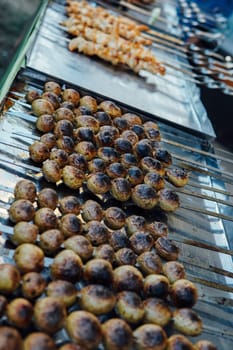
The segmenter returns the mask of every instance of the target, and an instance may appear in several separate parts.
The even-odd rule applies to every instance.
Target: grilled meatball
[[[37,198],[38,204],[40,208],[45,207],[55,210],[57,208],[58,202],[58,195],[56,191],[50,188],[43,188],[38,194]]]
[[[76,108],[74,108],[74,112],[75,116],[84,115],[92,115],[92,113],[88,107],[84,106],[80,106]]]
[[[183,264],[180,263],[176,261],[168,261],[167,263],[163,264],[163,268],[162,266],[163,272],[169,280],[170,283],[173,283],[180,279],[185,279],[186,274],[185,271]]]
[[[44,254],[42,250],[38,247],[33,244],[27,243],[23,243],[15,249],[14,254],[14,260],[19,270],[24,274],[30,272],[39,272],[43,269],[44,265]]]
[[[29,147],[29,151],[30,157],[33,161],[37,163],[41,163],[44,161],[49,158],[50,153],[48,148],[45,143],[44,143],[40,141],[36,141],[31,145]]]
[[[90,350],[97,347],[101,341],[102,337],[101,325],[97,317],[90,313],[86,311],[74,311],[69,314],[66,320],[65,328],[71,339],[78,343],[81,346]]]
[[[12,222],[15,223],[22,221],[31,221],[33,218],[35,214],[35,209],[30,201],[25,199],[18,199],[12,203],[9,209],[9,217]]]
[[[48,284],[46,291],[47,296],[59,299],[60,300],[64,303],[66,307],[70,307],[71,306],[76,302],[77,294],[77,290],[73,283],[72,283],[68,281],[60,280],[56,280],[58,281],[53,281]]]
[[[66,315],[66,311],[65,304],[59,299],[55,297],[43,297],[45,298],[38,299],[35,304],[34,309],[34,322],[37,329],[45,332],[51,334],[55,333],[62,328],[65,322]]]
[[[198,296],[198,291],[196,286],[190,281],[186,279],[180,279],[173,283],[173,284],[171,288],[170,295],[174,305],[179,308],[186,308],[191,307],[197,302]]]
[[[70,165],[66,165],[63,169],[62,172],[62,176],[64,184],[68,187],[72,189],[77,189],[81,187],[85,179],[85,175],[83,171],[75,167]]]
[[[100,130],[96,135],[95,140],[97,148],[98,147],[112,147],[114,144],[114,139],[116,138],[114,132],[108,131],[110,130]],[[112,128],[111,126],[110,128]]]
[[[189,339],[184,336],[179,334],[175,334],[175,335],[170,336],[167,341],[167,349],[165,350],[179,350],[183,349],[190,350],[194,350],[196,349]]]
[[[49,208],[40,208],[40,209],[36,211],[34,218],[34,222],[38,227],[40,232],[42,232],[47,230],[56,228],[58,225],[58,220],[53,210]]]
[[[103,336],[103,340],[104,346],[106,350],[130,350],[132,346],[133,340],[133,336],[132,331],[129,325],[123,320],[116,318],[112,318],[104,323],[102,326]]]
[[[134,155],[139,159],[141,159],[145,157],[152,157],[153,154],[152,149],[152,148],[149,141],[147,139],[143,139],[139,141],[133,146]]]
[[[131,153],[132,151],[132,146],[131,142],[124,138],[120,137],[116,139],[115,139],[114,143],[114,147],[117,152],[121,154],[127,153]]]
[[[52,103],[45,99],[39,98],[32,100],[32,111],[38,118],[40,115],[47,114],[53,114],[54,110]]]
[[[93,247],[89,240],[85,237],[81,235],[75,235],[65,240],[64,245],[64,246],[66,249],[70,249],[80,256],[80,258],[83,260],[81,261],[86,261],[90,259],[92,257],[93,251]]]
[[[119,266],[126,265],[130,265],[134,266],[136,262],[136,255],[134,251],[132,249],[128,248],[125,247],[118,250],[117,251],[115,254],[115,256],[116,264]]]
[[[178,208],[180,204],[178,195],[175,192],[165,188],[159,191],[159,196],[158,203],[162,210],[169,212],[175,211]]]
[[[55,112],[54,115],[56,122],[58,122],[62,120],[67,120],[73,123],[75,118],[73,111],[69,108],[63,106],[63,107],[58,108]],[[70,123],[66,124],[69,125],[70,125]]]
[[[6,297],[2,295],[0,295],[0,317],[2,317],[5,313],[7,305],[8,302]]]
[[[96,148],[93,142],[87,141],[81,141],[76,144],[74,149],[75,151],[76,152],[82,154],[85,158],[88,161],[92,159],[96,156]]]
[[[167,342],[167,337],[165,332],[162,327],[159,326],[154,324],[146,324],[137,328],[133,333],[135,341],[135,345],[137,350],[163,350],[166,348]]]
[[[141,125],[142,123],[141,117],[135,114],[131,113],[127,113],[123,115],[122,114],[122,118],[126,120],[127,120],[127,121],[130,126],[137,125]]]
[[[113,285],[115,289],[115,290],[120,291],[126,290],[130,291],[134,291],[140,293],[143,287],[143,277],[140,271],[136,268],[132,266],[128,265],[124,265],[116,268],[113,273]]]
[[[139,184],[132,189],[132,199],[135,204],[140,208],[149,210],[154,208],[158,202],[158,197],[156,192],[153,187],[150,186],[146,184]]]
[[[112,229],[119,229],[123,227],[125,225],[126,215],[124,211],[118,207],[110,207],[105,210],[104,219],[104,221],[107,226]]]
[[[82,273],[82,261],[80,257],[74,252],[70,249],[65,249],[56,255],[51,265],[50,270],[52,278],[57,280],[62,279],[60,280],[65,280],[76,283],[76,282],[80,280]]]
[[[137,166],[138,164],[137,158],[132,154],[130,153],[126,153],[121,155],[120,160],[122,164],[126,169],[133,166]]]
[[[166,326],[170,321],[172,317],[172,313],[167,304],[164,300],[156,298],[148,298],[150,299],[146,299],[143,303],[143,306],[145,313],[144,321],[147,323],[151,323],[156,324],[162,327]]]
[[[117,151],[112,147],[99,147],[97,153],[98,157],[104,160],[106,164],[111,164],[109,163],[117,162],[119,158],[119,155]]]
[[[51,255],[58,251],[60,248],[64,240],[64,236],[62,232],[60,230],[56,229],[51,229],[43,232],[40,236],[40,240],[39,245],[46,255]]]
[[[199,340],[195,345],[195,349],[200,350],[217,350],[217,347],[211,342],[207,340]]]
[[[146,128],[145,131],[145,136],[150,140],[158,142],[161,141],[161,135],[159,130],[154,128]]]
[[[6,263],[1,263],[0,266],[0,293],[7,294],[13,293],[18,287],[20,283],[20,273],[18,268],[13,265]]]
[[[125,177],[127,173],[126,169],[125,168],[121,163],[117,162],[113,162],[107,166],[106,171],[107,175],[112,179],[120,177]]]
[[[88,108],[92,113],[95,113],[97,110],[97,103],[96,99],[91,96],[87,95],[86,95],[82,97],[81,96],[80,102],[80,106],[84,106]]]
[[[150,186],[156,190],[157,192],[165,187],[165,182],[163,177],[159,174],[155,172],[151,171],[147,173],[144,178],[144,183]]]
[[[128,181],[129,181],[132,186],[135,186],[142,183],[144,178],[144,175],[142,171],[139,167],[133,166],[128,168],[127,176],[126,177]]]
[[[158,160],[150,156],[146,156],[142,158],[140,162],[140,165],[143,170],[147,172],[155,172],[162,176],[164,176],[165,172],[164,167],[163,169],[162,163]]]
[[[173,320],[174,328],[185,335],[194,336],[201,334],[203,327],[202,321],[199,315],[193,310],[189,308],[182,308],[174,311],[173,316]]]
[[[14,194],[15,200],[20,199],[24,199],[34,202],[36,197],[36,188],[35,184],[32,181],[24,179],[17,182],[14,189]]]
[[[6,315],[9,323],[18,328],[23,329],[28,328],[31,323],[32,318],[33,314],[33,306],[27,299],[21,298],[16,298],[7,304]]]
[[[87,222],[92,220],[101,221],[103,217],[104,213],[102,208],[100,204],[97,202],[92,200],[88,200],[82,205],[81,210],[82,208],[82,218]]]
[[[23,350],[55,350],[57,349],[54,341],[49,335],[43,332],[33,332],[29,334],[28,334],[24,340],[23,347],[24,345]]]
[[[83,346],[77,345],[79,344],[71,343],[67,343],[65,344],[60,347],[59,346],[59,350],[87,350],[87,348]]]
[[[155,247],[158,254],[162,257],[167,260],[177,260],[179,253],[179,248],[170,240],[166,237],[160,237],[156,240],[155,245]]]
[[[41,98],[47,100],[53,105],[55,111],[58,107],[59,109],[60,103],[59,98],[56,93],[55,93],[51,91],[48,91],[44,92],[41,96]]]
[[[159,148],[155,148],[154,153],[155,156],[157,160],[159,160],[163,166],[164,167],[166,168],[167,167],[171,165],[172,163],[172,157],[170,153],[166,150]]]
[[[39,230],[37,226],[31,223],[23,221],[20,221],[14,226],[13,231],[13,235],[11,236],[11,240],[13,244],[17,246],[23,243],[36,243],[37,237],[39,233]]]
[[[108,261],[112,264],[115,260],[115,253],[113,247],[109,244],[103,244],[96,247],[95,246],[94,252],[93,254],[94,258],[103,259]]]
[[[162,222],[158,221],[154,221],[147,225],[147,228],[153,236],[155,240],[159,238],[160,237],[166,237],[168,234],[168,229],[167,225]]]
[[[56,160],[51,160],[47,159],[44,163],[43,161],[42,170],[45,180],[49,182],[55,183],[61,180],[62,171],[61,170],[59,165]],[[60,151],[62,151],[61,149]]]
[[[130,235],[138,231],[142,231],[146,229],[146,221],[144,217],[143,216],[135,215],[131,215],[126,218],[126,229],[128,234]]]
[[[120,117],[122,113],[120,108],[112,101],[104,101],[100,103],[98,107],[98,110],[102,110],[112,117],[112,118],[119,117]]]
[[[98,132],[100,127],[99,124],[98,120],[94,117],[89,115],[81,115],[75,118],[75,120],[76,124],[78,128],[81,127],[87,127],[91,129],[94,133],[96,133]]]
[[[138,136],[138,139],[144,139],[145,137],[145,131],[143,126],[139,124],[134,124],[136,125],[132,125],[130,129]]]
[[[71,154],[73,151],[74,146],[74,142],[72,138],[68,136],[63,136],[59,138],[58,137],[56,144],[59,150],[60,149],[61,149],[67,152],[67,154]]]
[[[121,132],[128,129],[129,127],[129,125],[126,119],[124,119],[121,117],[117,117],[113,119],[113,125],[118,128],[119,131]]]
[[[184,169],[174,168],[172,169],[167,169],[166,172],[166,176],[169,182],[173,184],[174,186],[178,187],[182,187],[186,185],[188,183],[189,179],[189,175],[187,171]]]
[[[59,200],[59,208],[61,212],[64,216],[64,214],[72,213],[76,215],[78,215],[80,211],[80,203],[77,197],[73,196],[66,196]]]
[[[31,104],[34,100],[39,98],[40,96],[39,92],[35,90],[31,90],[27,92],[25,96],[26,101]]]
[[[85,172],[87,169],[87,161],[84,155],[75,152],[71,154],[70,154],[68,158],[68,164],[77,168]]]
[[[36,128],[40,131],[44,133],[49,133],[47,132],[53,131],[53,130],[55,126],[55,121],[53,116],[48,114],[44,114],[40,116],[39,116],[36,122]]]
[[[73,125],[71,121],[70,120],[62,119],[57,122],[54,128],[54,134],[57,138],[65,136],[69,136],[72,137],[73,133]]]
[[[111,193],[113,197],[119,201],[123,201],[122,202],[129,200],[129,199],[131,196],[131,187],[129,182],[127,179],[119,177],[120,178],[116,178],[111,181]]]
[[[88,261],[84,267],[84,280],[85,280],[90,283],[97,284],[110,285],[112,281],[113,277],[113,272],[112,265],[107,261],[103,259],[93,259],[89,261]]]
[[[60,96],[61,92],[61,88],[59,84],[57,82],[51,81],[47,81],[44,85],[44,91],[47,91],[55,93],[58,96]]]
[[[94,142],[94,132],[92,128],[91,127],[87,127],[83,126],[74,130],[74,136],[75,140],[80,142],[81,141],[87,141]]]
[[[110,116],[105,112],[101,111],[95,113],[95,117],[99,122],[100,126],[106,125],[110,125],[112,124],[112,120]]]
[[[162,270],[162,264],[161,260],[157,254],[151,251],[146,251],[144,252],[138,256],[137,261],[138,266],[141,272],[145,275],[155,274],[159,274]]]
[[[114,308],[116,300],[116,298],[113,292],[107,287],[103,285],[93,284],[94,285],[89,285],[81,289],[81,290],[78,294],[78,302],[83,310],[85,310],[97,315],[105,314],[109,312]]]
[[[169,286],[169,281],[165,276],[158,274],[153,274],[146,276],[146,277],[144,281],[144,293],[146,297],[166,298],[168,294],[170,285]]]
[[[140,297],[137,293],[130,291],[123,291],[117,294],[117,300],[115,308],[118,315],[127,322],[132,324],[136,324],[142,320],[144,316],[144,310],[142,301]]]
[[[70,213],[62,216],[59,227],[60,227],[60,229],[64,235],[65,238],[80,234],[82,231],[82,225],[80,219],[74,214]]]
[[[129,246],[129,239],[125,231],[126,230],[117,230],[111,232],[109,238],[109,244],[113,247],[114,251],[116,251],[122,248],[125,248]]]
[[[109,191],[111,186],[110,178],[105,174],[100,172],[98,173],[91,174],[87,176],[87,180],[86,184],[88,189],[95,194],[103,194]]]
[[[62,168],[63,167],[68,164],[68,153],[63,149],[55,148],[51,150],[50,155],[50,160],[51,160],[55,161],[58,165],[58,166]]]
[[[62,94],[62,99],[63,101],[67,101],[73,103],[75,107],[76,106],[77,106],[80,100],[80,96],[79,92],[74,89],[70,88],[68,88],[64,90]]]
[[[139,139],[137,135],[134,131],[130,130],[126,130],[122,132],[121,137],[129,141],[131,144],[132,145],[136,144],[139,140]]]
[[[56,144],[56,136],[52,133],[47,133],[43,134],[40,138],[40,141],[44,143],[48,148],[50,151]]]
[[[15,328],[7,326],[0,326],[0,350],[21,350],[22,348],[22,339],[20,334]]]
[[[143,126],[145,130],[152,129],[152,128],[154,129],[158,129],[158,124],[156,122],[152,121],[147,121],[143,123]]]
[[[145,231],[136,231],[130,238],[130,245],[133,250],[136,254],[140,254],[144,252],[149,251],[151,250],[154,244],[154,240],[152,235],[149,232]]]
[[[106,243],[108,240],[109,235],[109,231],[107,227],[102,223],[98,221],[94,220],[90,221],[84,226],[84,231],[86,234],[86,236],[91,243],[95,246],[97,246],[101,244]]]
[[[91,160],[88,163],[88,171],[91,173],[103,172],[102,173],[105,171],[106,165],[104,160],[99,158],[95,158]]]
[[[42,275],[40,273],[36,272],[27,272],[22,278],[22,286],[21,284],[22,292],[23,296],[28,299],[34,299],[41,295],[44,291],[46,286],[46,282]]]

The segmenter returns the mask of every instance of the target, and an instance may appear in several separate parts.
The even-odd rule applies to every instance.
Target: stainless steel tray
[[[212,145],[203,137],[186,132],[182,128],[163,121],[158,121],[163,140],[162,145],[173,154],[173,164],[185,167],[193,167],[190,179],[190,184],[185,187],[188,194],[180,193],[181,207],[173,214],[164,214],[156,210],[146,214],[148,220],[157,218],[169,224],[170,238],[175,240],[181,251],[180,260],[185,266],[187,277],[197,285],[199,292],[199,300],[194,309],[203,317],[204,329],[202,335],[191,339],[194,343],[199,339],[208,339],[215,343],[218,349],[227,350],[231,349],[233,344],[233,320],[232,316],[233,308],[233,270],[232,257],[233,253],[229,246],[228,238],[233,228],[233,204],[232,199],[226,191],[225,187],[226,183],[233,183],[232,175],[221,170]],[[0,145],[1,158],[0,163],[0,228],[4,225],[9,225],[7,210],[13,197],[12,190],[19,179],[28,178],[35,182],[38,189],[44,186],[43,181],[40,180],[40,171],[29,159],[27,148],[37,134],[34,124],[30,119],[27,108],[23,106],[24,100],[20,98],[12,107],[1,114],[0,125],[1,140]],[[27,69],[20,72],[13,88],[24,92],[30,88],[37,88],[40,92],[45,81],[52,79],[61,83],[63,87],[75,87],[80,91],[81,95],[87,93],[86,89],[76,86],[71,83],[55,78],[34,70]],[[13,252],[6,244],[7,238],[3,231],[0,240],[0,261],[11,261]],[[139,112],[132,107],[119,103],[124,111]],[[106,97],[99,95],[94,92],[87,91],[100,101]],[[213,197],[211,201],[204,198],[198,198],[199,195],[206,195]],[[140,113],[143,118],[148,119],[148,114]],[[194,196],[190,196],[190,191],[194,191]],[[200,248],[197,243],[202,244]],[[20,136],[15,134],[24,134]]]
[[[200,132],[210,138],[214,138],[215,134],[214,130],[203,105],[200,99],[200,89],[184,74],[171,68],[167,68],[167,75],[164,77],[143,72],[138,76],[130,72],[111,65],[96,58],[91,58],[76,52],[72,53],[67,49],[68,41],[66,33],[60,28],[59,24],[65,17],[65,12],[64,1],[54,0],[49,3],[41,26],[34,44],[28,55],[27,66],[65,80],[110,97],[161,118],[170,121],[194,131]],[[162,49],[153,50],[160,60],[166,61],[169,57],[177,62],[176,64],[179,68],[179,61],[177,56],[166,53]]]

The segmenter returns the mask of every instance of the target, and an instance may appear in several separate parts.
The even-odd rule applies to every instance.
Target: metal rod
[[[11,115],[12,116],[21,118],[27,121],[35,123],[35,122],[37,119],[37,118],[31,115],[27,114],[24,113],[20,111],[15,111],[13,108],[12,110],[8,110],[6,113],[7,115]]]
[[[14,144],[1,140],[0,143],[1,144],[11,147],[13,147],[21,150],[27,152],[29,152],[28,147],[26,147],[19,145]]]
[[[26,109],[31,109],[31,105],[22,101],[18,99],[14,99],[14,98],[8,96],[7,99],[16,103],[20,104],[22,106],[28,108]]]
[[[233,208],[233,203],[232,203],[228,201],[217,198],[203,194],[197,193],[198,192],[189,191],[184,189],[178,188],[176,188],[176,192],[195,197],[204,199],[218,203],[229,206],[232,206]]]
[[[212,288],[221,290],[227,292],[233,293],[233,287],[232,287],[218,283],[206,280],[192,275],[192,280],[196,283],[202,284],[204,285]]]
[[[3,164],[6,164],[6,162],[9,164],[11,164],[15,166],[21,167],[22,169],[22,167],[28,170],[31,170],[37,173],[41,173],[41,168],[30,165],[28,165],[24,163],[16,163],[10,160],[8,160],[0,158],[0,162]]]
[[[225,220],[233,222],[233,217],[231,216],[226,215],[219,213],[218,213],[204,209],[199,208],[191,206],[190,206],[186,204],[183,206],[181,203],[180,208],[193,211],[210,216],[211,216]]]
[[[215,154],[201,150],[194,148],[190,146],[185,145],[172,140],[167,140],[169,139],[162,138],[162,142],[164,142],[180,148],[192,151],[193,152],[204,155],[210,157],[225,161],[233,164],[232,153],[231,155],[231,159]]]
[[[188,186],[189,186],[202,189],[205,190],[214,192],[222,194],[228,196],[233,196],[233,193],[232,193],[228,191],[216,188],[211,186],[207,186],[202,184],[195,183],[191,181],[189,181],[187,185]]]

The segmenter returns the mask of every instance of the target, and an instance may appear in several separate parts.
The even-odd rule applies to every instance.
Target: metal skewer
[[[190,206],[186,204],[183,206],[181,203],[180,208],[197,212],[203,214],[208,215],[206,216],[211,216],[225,220],[233,222],[233,217],[231,216],[230,216],[215,212],[204,209],[191,206]]]

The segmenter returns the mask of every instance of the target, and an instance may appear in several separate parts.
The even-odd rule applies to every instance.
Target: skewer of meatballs
[[[42,165],[42,171],[46,180],[53,183],[63,182],[67,186],[74,190],[86,189],[99,196],[103,196],[110,193],[113,198],[120,202],[126,202],[130,200],[142,209],[149,210],[157,206],[168,212],[176,210],[179,206],[179,197],[174,191],[166,187],[165,179],[177,188],[187,185],[189,175],[184,169],[172,168],[172,157],[168,151],[160,147],[161,137],[158,126],[155,122],[151,121],[144,122],[140,116],[130,113],[124,113],[113,101],[102,101],[99,105],[95,98],[87,95],[81,97],[78,91],[68,88],[62,91],[60,86],[55,82],[47,82],[44,87],[44,92],[40,95],[30,90],[25,99],[32,104],[32,113],[37,116],[36,127],[42,134],[39,141],[35,141],[29,148],[30,156],[33,161]]]
[[[177,255],[158,255],[151,250],[151,240],[147,231],[152,232],[154,237],[166,237],[167,226],[158,222],[147,224],[144,218],[135,215],[127,216],[119,207],[110,207],[105,210],[95,201],[87,200],[81,207],[73,195],[60,199],[59,208],[61,214],[62,233],[65,237],[64,249],[55,255],[51,264],[49,278],[45,279],[42,272],[44,255],[52,253],[48,248],[51,243],[59,239],[48,209],[55,210],[59,202],[56,191],[46,188],[37,194],[35,185],[27,180],[22,180],[15,185],[15,201],[12,205],[20,201],[39,202],[33,217],[23,218],[27,221],[22,224],[21,210],[10,210],[10,219],[16,224],[14,228],[18,234],[13,239],[17,247],[14,255],[15,265],[5,264],[0,265],[0,274],[4,277],[0,286],[0,292],[3,296],[2,303],[2,314],[8,326],[1,331],[13,333],[18,342],[22,341],[19,334],[22,328],[32,327],[23,342],[26,349],[31,349],[46,340],[51,345],[51,349],[56,348],[51,335],[64,328],[73,344],[68,342],[60,349],[76,349],[77,345],[84,349],[92,349],[102,343],[105,349],[135,348],[142,349],[164,349],[169,345],[172,350],[173,343],[189,344],[191,350],[193,346],[186,336],[195,336],[202,332],[202,320],[192,307],[197,301],[198,293],[194,284],[186,279],[183,265],[176,261]],[[20,237],[27,231],[26,224],[36,227],[40,239],[50,228],[51,234],[46,242],[39,247],[34,244],[20,241]],[[179,339],[167,337],[164,327],[171,324],[174,329],[183,334]],[[74,221],[80,212],[84,229],[80,228],[80,222]],[[16,294],[12,301],[8,301],[8,295]],[[16,230],[16,225],[23,225],[21,232]],[[28,310],[22,316],[21,309]],[[42,216],[40,209],[46,209]],[[121,338],[115,334],[122,334]],[[125,231],[119,231],[124,227]],[[75,233],[74,227],[78,228]],[[161,262],[166,259],[166,263]]]

